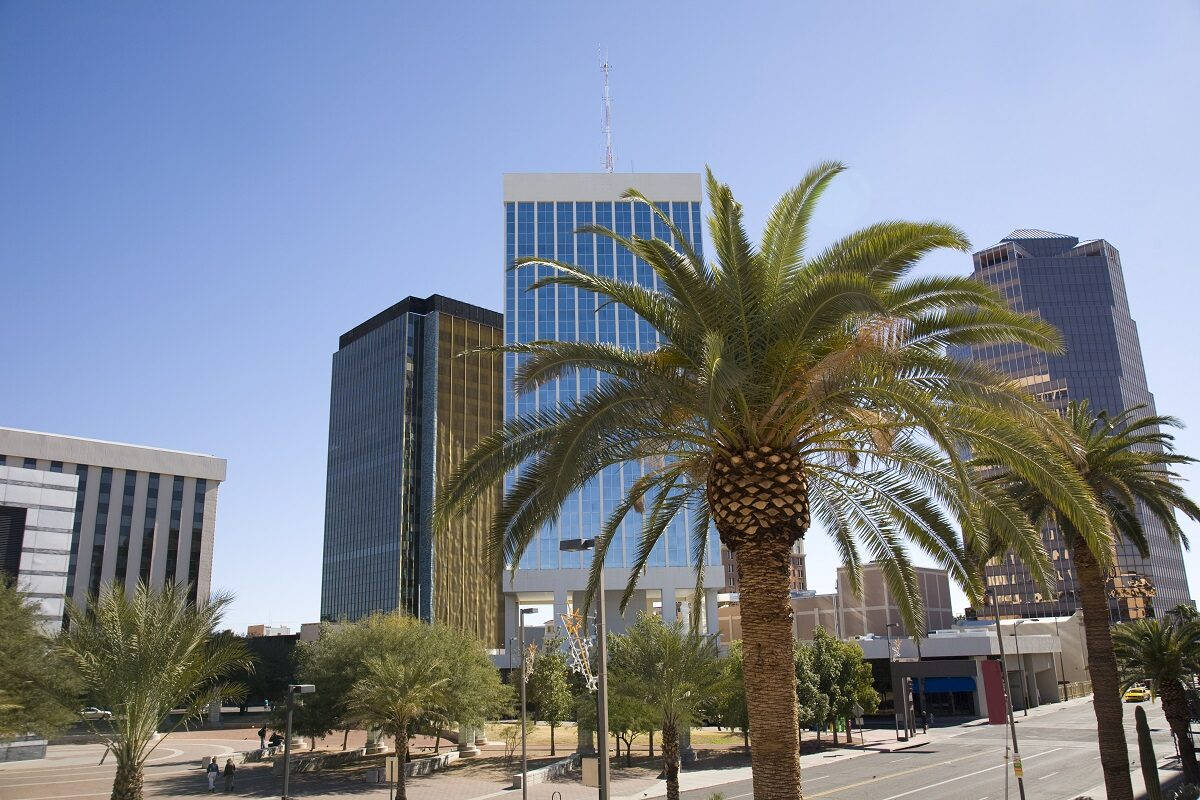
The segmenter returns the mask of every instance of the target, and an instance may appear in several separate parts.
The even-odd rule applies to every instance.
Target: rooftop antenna
[[[611,65],[602,49],[598,47],[598,51],[600,66],[604,76],[603,107],[603,129],[605,141],[605,172],[610,173],[614,171],[615,158],[613,153],[612,130],[611,97],[609,82],[609,76]]]

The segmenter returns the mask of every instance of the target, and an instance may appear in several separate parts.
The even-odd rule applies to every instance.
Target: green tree
[[[245,689],[226,678],[249,665],[251,657],[237,637],[219,636],[214,633],[232,596],[218,594],[199,607],[189,602],[189,586],[169,585],[159,592],[140,585],[130,597],[119,583],[101,592],[87,608],[68,602],[69,628],[58,641],[58,649],[80,676],[82,691],[98,704],[113,711],[112,732],[99,732],[117,763],[111,800],[139,800],[142,796],[143,764],[163,739],[155,735],[175,708],[183,710],[166,734],[202,716],[213,702],[240,698]],[[74,703],[74,697],[64,699],[64,703]]]
[[[398,772],[397,797],[402,800],[406,799],[406,781],[403,766],[408,761],[408,741],[416,721],[435,717],[446,704],[449,679],[438,663],[438,653],[430,647],[431,639],[418,629],[419,623],[413,623],[408,635],[402,636],[396,648],[378,656],[369,656],[365,663],[365,673],[352,687],[348,697],[349,705],[362,722],[380,727],[385,733],[393,735],[401,768]]]
[[[77,710],[63,706],[56,698],[73,695],[71,689],[76,683],[75,677],[52,647],[52,641],[39,630],[35,614],[36,605],[8,578],[0,574],[0,739],[33,734],[47,737],[65,728],[79,719]]]
[[[842,670],[842,655],[839,641],[818,626],[814,629],[812,641],[802,645],[809,658],[809,666],[816,685],[816,695],[824,699],[813,719],[819,733],[829,727],[836,717],[836,711],[846,705],[846,688],[841,684]],[[837,736],[835,727],[833,736],[836,743]]]
[[[813,725],[821,725],[828,715],[829,697],[821,692],[811,649],[807,644],[797,642],[794,649],[794,658],[798,705],[798,720],[801,728]]]
[[[480,727],[487,721],[495,720],[512,706],[513,695],[510,687],[503,684],[498,670],[492,663],[483,644],[471,635],[443,624],[436,624],[427,627],[437,639],[435,646],[439,654],[440,666],[448,682],[444,704],[430,721],[436,727],[448,721]]]
[[[1172,540],[1187,546],[1187,541],[1173,511],[1177,509],[1194,520],[1200,520],[1200,509],[1182,490],[1175,467],[1195,462],[1192,458],[1175,452],[1170,429],[1181,424],[1169,416],[1143,415],[1145,406],[1136,406],[1119,414],[1094,413],[1086,401],[1069,403],[1064,416],[1071,436],[1063,445],[1104,514],[1101,526],[1081,530],[1077,521],[1062,513],[1060,496],[1041,488],[988,455],[974,459],[976,468],[988,475],[979,484],[986,491],[999,489],[998,495],[1014,499],[1039,526],[1056,523],[1073,557],[1079,585],[1079,597],[1083,612],[1089,675],[1092,681],[1100,754],[1109,800],[1129,800],[1133,797],[1120,696],[1119,680],[1110,627],[1108,579],[1113,562],[1113,541],[1119,536],[1132,543],[1145,558],[1151,556],[1139,513],[1139,506],[1160,522]]]
[[[727,654],[720,662],[721,673],[710,703],[710,711],[719,724],[742,733],[744,747],[749,753],[749,713],[745,695],[745,687],[743,671],[743,653],[740,641],[732,641],[729,646]]]
[[[1200,783],[1200,775],[1189,730],[1191,715],[1184,683],[1200,672],[1200,620],[1169,620],[1146,619],[1114,626],[1113,631],[1113,645],[1123,689],[1136,682],[1152,682],[1162,700],[1164,712],[1179,747],[1185,783]]]
[[[816,167],[776,204],[759,245],[752,245],[731,190],[708,173],[709,228],[717,259],[708,264],[665,212],[633,189],[625,196],[656,217],[675,245],[588,225],[581,232],[605,237],[646,262],[662,292],[546,258],[520,259],[512,267],[525,276],[550,264],[551,275],[531,282],[530,291],[553,284],[593,293],[634,312],[657,331],[658,348],[649,352],[584,341],[538,341],[499,348],[519,355],[513,389],[524,393],[582,369],[608,376],[582,397],[521,415],[478,443],[442,487],[434,513],[441,528],[520,467],[492,521],[490,549],[496,559],[515,564],[543,525],[556,517],[564,500],[608,466],[637,461],[642,472],[600,530],[590,585],[624,519],[635,508],[642,527],[625,601],[667,526],[686,509],[695,553],[705,553],[711,523],[737,559],[749,721],[758,744],[751,753],[756,800],[795,800],[801,796],[789,581],[789,552],[817,515],[850,568],[851,589],[859,591],[861,548],[883,563],[890,590],[914,629],[920,616],[920,596],[907,544],[914,543],[947,569],[977,598],[980,581],[965,562],[953,518],[969,528],[982,516],[1029,552],[1042,550],[1040,535],[1009,503],[978,504],[959,448],[993,456],[1050,493],[1083,531],[1101,527],[1094,502],[1063,456],[1045,444],[1052,416],[1027,393],[989,371],[947,356],[946,345],[1018,343],[1054,352],[1061,340],[1049,324],[1011,310],[992,289],[966,278],[910,275],[922,255],[939,248],[967,249],[962,232],[940,223],[884,222],[851,234],[811,257],[805,251],[808,224],[822,192],[843,166],[827,162]]]
[[[573,705],[569,682],[569,670],[564,649],[564,639],[561,635],[555,634],[545,638],[536,655],[528,683],[529,696],[537,719],[545,721],[550,727],[551,756],[556,755],[555,732],[557,726],[569,718]]]
[[[678,738],[680,729],[690,729],[709,700],[709,690],[720,678],[716,640],[685,627],[681,621],[666,622],[656,615],[642,613],[624,634],[613,637],[609,654],[609,676],[620,691],[644,705],[658,723],[655,727],[662,731],[662,753],[668,800],[678,800],[679,745]]]
[[[245,713],[247,703],[257,704],[267,699],[274,703],[284,699],[287,685],[296,683],[296,652],[298,636],[275,636],[237,637],[251,654],[255,662],[254,668],[233,677],[246,688],[246,695],[240,708]]]

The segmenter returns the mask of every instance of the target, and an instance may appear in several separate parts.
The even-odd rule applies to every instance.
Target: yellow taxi
[[[1124,702],[1131,703],[1144,702],[1151,699],[1151,693],[1147,687],[1140,685],[1134,685],[1125,691],[1123,698]]]

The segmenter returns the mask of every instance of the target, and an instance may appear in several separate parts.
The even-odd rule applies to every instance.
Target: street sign
[[[1015,777],[1019,778],[1023,778],[1023,768],[1021,760],[1019,755],[1016,755],[1014,758],[1013,768]]]
[[[584,786],[596,788],[599,787],[599,759],[594,757],[583,757],[581,760],[582,782]]]

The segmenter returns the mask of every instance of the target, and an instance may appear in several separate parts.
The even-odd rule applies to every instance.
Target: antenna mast
[[[603,130],[605,142],[605,172],[610,173],[614,172],[614,156],[613,152],[612,129],[611,98],[609,82],[609,75],[611,66],[606,56],[600,48],[598,48],[600,67],[604,77],[603,104]]]

